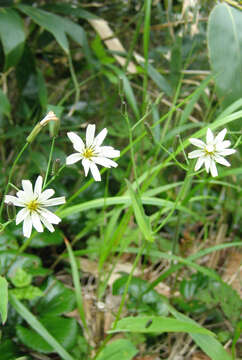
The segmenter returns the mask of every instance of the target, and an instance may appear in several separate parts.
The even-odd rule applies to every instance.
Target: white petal
[[[228,140],[224,141],[221,142],[216,144],[216,150],[219,151],[229,147],[231,144],[232,143]]]
[[[210,166],[210,170],[212,177],[214,177],[218,176],[218,174],[215,162],[214,160],[211,160]]]
[[[188,158],[191,158],[189,159],[200,157],[204,155],[204,151],[202,150],[197,150],[193,151],[188,154]]]
[[[35,183],[34,190],[34,194],[39,196],[41,194],[42,188],[43,180],[42,176],[38,176],[38,177]]]
[[[89,125],[87,126],[86,135],[86,146],[89,147],[93,144],[95,131],[95,125]]]
[[[54,232],[55,230],[52,224],[42,216],[40,214],[40,218],[42,222],[45,226],[50,232]]]
[[[36,212],[32,212],[31,216],[32,222],[33,225],[35,229],[39,232],[43,232],[43,227],[40,220],[40,217]]]
[[[205,160],[205,158],[204,157],[200,157],[197,161],[195,167],[195,169],[193,170],[197,171],[201,168]]]
[[[47,206],[54,206],[58,205],[63,204],[66,202],[65,199],[64,195],[63,197],[59,197],[43,201],[44,202],[41,202],[42,205]]]
[[[48,189],[46,190],[39,196],[38,200],[41,204],[44,200],[45,201],[50,198],[50,197],[54,195],[55,191],[52,189]]]
[[[21,209],[18,213],[16,217],[16,225],[17,225],[22,222],[29,213],[29,210],[26,208],[22,208],[24,209]]]
[[[101,148],[100,146],[99,152],[100,150],[100,155],[104,156],[105,157],[111,158],[115,158],[120,156],[120,152],[119,150],[115,150],[113,147],[109,146],[102,146]]]
[[[31,234],[32,230],[32,223],[31,216],[29,215],[24,219],[23,228],[23,232],[24,236],[29,238]]]
[[[21,201],[24,203],[28,202],[34,199],[33,198],[33,197],[26,193],[22,190],[18,191],[16,195],[17,195],[17,196],[20,200]]]
[[[5,198],[4,202],[7,203],[11,203],[15,205],[16,206],[18,206],[23,207],[24,205],[24,204],[21,200],[14,196],[8,195],[6,195]]]
[[[219,151],[219,155],[225,156],[230,155],[236,152],[236,150],[234,149],[226,149]]]
[[[217,136],[215,138],[214,143],[216,144],[222,142],[226,134],[227,130],[225,127],[223,130],[219,132]]]
[[[190,138],[189,141],[194,145],[200,148],[205,148],[206,144],[202,141],[198,139],[194,138]]]
[[[70,139],[73,144],[74,149],[79,152],[82,152],[85,146],[83,141],[78,135],[73,132],[68,132],[67,135],[69,139]]]
[[[82,161],[82,164],[84,168],[85,175],[86,177],[89,171],[90,167],[90,165],[91,163],[89,159],[84,158]]]
[[[227,160],[222,157],[218,155],[215,156],[215,161],[220,164],[228,167],[230,166],[230,164]]]
[[[69,165],[73,164],[81,160],[82,157],[81,157],[80,153],[76,153],[69,155],[66,159],[66,164]]]
[[[96,146],[100,146],[105,138],[107,134],[107,130],[105,127],[96,137],[94,141],[94,143]]]
[[[118,165],[117,163],[112,160],[109,159],[104,157],[93,157],[93,160],[95,163],[108,168],[113,167],[117,167]]]
[[[90,169],[92,173],[93,177],[95,181],[101,181],[101,178],[100,173],[97,166],[96,167],[95,163],[92,162],[90,165]]]
[[[206,140],[207,144],[209,144],[213,143],[214,140],[214,136],[210,128],[207,129]]]
[[[210,164],[211,160],[209,156],[208,156],[204,159],[205,163],[205,168],[207,173],[209,173],[210,168]]]
[[[50,223],[57,224],[62,220],[56,215],[50,211],[44,208],[41,208],[39,212],[41,216],[42,216],[50,222]]]
[[[22,180],[22,187],[24,192],[32,198],[34,198],[32,183],[28,180]]]

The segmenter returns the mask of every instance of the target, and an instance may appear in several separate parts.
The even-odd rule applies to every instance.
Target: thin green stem
[[[15,167],[23,153],[28,146],[29,144],[27,141],[25,144],[18,154],[11,168],[9,173],[8,182],[5,189],[3,196],[3,197],[0,208],[0,220],[2,220],[2,214],[3,208],[5,197],[8,192],[9,188],[12,178]]]
[[[49,157],[48,162],[47,168],[44,181],[43,185],[43,189],[44,189],[46,184],[50,169],[53,153],[55,142],[56,137],[54,136],[52,139],[52,141],[50,153]]]
[[[79,100],[80,96],[80,89],[76,75],[73,64],[70,52],[68,55],[68,59],[69,63],[70,71],[74,86],[75,90],[75,101],[74,105],[72,109],[72,113],[73,113]]]
[[[144,30],[143,44],[144,52],[144,57],[145,61],[144,66],[143,89],[143,102],[142,107],[143,113],[144,113],[146,106],[147,95],[148,81],[148,68],[149,62],[148,64],[149,58],[149,48],[150,28],[151,7],[151,0],[145,0],[145,9]]]
[[[66,166],[66,164],[63,164],[60,168],[55,175],[54,174],[46,184],[45,186],[47,187],[48,186],[57,178],[55,177],[58,177],[62,171]]]

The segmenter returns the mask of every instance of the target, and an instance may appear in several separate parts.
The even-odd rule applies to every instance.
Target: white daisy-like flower
[[[61,220],[57,215],[46,209],[46,207],[59,205],[65,203],[65,197],[59,197],[50,199],[54,194],[54,189],[47,189],[42,192],[42,188],[43,180],[42,176],[38,176],[33,189],[32,183],[28,180],[22,180],[22,186],[23,190],[18,191],[16,194],[17,196],[6,195],[5,199],[5,203],[11,203],[16,206],[24,208],[17,213],[16,219],[16,226],[23,221],[23,233],[25,237],[30,237],[33,227],[39,232],[43,232],[43,224],[51,233],[55,230],[52,224],[58,224]]]
[[[216,162],[222,165],[229,167],[230,163],[223,157],[229,155],[230,155],[236,152],[236,150],[227,148],[232,144],[229,140],[224,140],[227,130],[226,128],[219,132],[215,138],[210,128],[208,127],[206,137],[206,143],[205,143],[199,139],[194,138],[190,138],[189,141],[194,145],[200,148],[200,150],[196,150],[189,153],[188,156],[190,159],[194,158],[198,158],[195,167],[195,171],[199,170],[202,167],[203,163],[208,174],[210,172],[213,177],[218,176],[218,172],[216,166]]]
[[[110,146],[101,146],[107,134],[107,129],[105,128],[94,138],[95,130],[95,125],[88,125],[86,132],[86,145],[83,141],[78,135],[73,132],[68,132],[67,135],[73,144],[74,149],[78,152],[67,157],[66,162],[67,165],[73,164],[81,160],[84,168],[85,175],[86,177],[90,169],[93,176],[94,180],[101,181],[101,178],[99,170],[96,164],[109,168],[118,166],[118,164],[109,158],[115,158],[120,156],[120,151],[115,149]]]

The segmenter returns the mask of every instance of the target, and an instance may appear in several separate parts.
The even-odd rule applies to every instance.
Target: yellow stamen
[[[83,155],[82,153],[83,157],[87,158],[88,159],[92,158],[94,155],[94,151],[90,148],[86,148],[83,153]]]
[[[34,200],[30,201],[27,205],[28,211],[29,209],[32,213],[32,211],[36,211],[37,210],[39,205],[37,201],[38,200]]]

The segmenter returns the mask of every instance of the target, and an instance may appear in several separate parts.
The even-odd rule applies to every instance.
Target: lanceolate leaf
[[[237,99],[241,97],[242,91],[242,80],[241,82],[242,74],[242,12],[228,5],[224,1],[224,3],[216,5],[210,15],[208,25],[208,43],[210,59],[213,75],[214,73],[217,88],[217,92],[223,102],[224,106],[227,106]]]
[[[8,285],[7,281],[4,277],[0,276],[0,312],[2,323],[4,324],[7,318],[8,297]]]
[[[24,25],[22,20],[18,13],[12,9],[8,8],[0,8],[0,36],[3,46],[5,57],[5,64],[4,69],[5,71],[12,66],[16,65],[20,59],[24,48],[25,34],[24,29]]]

